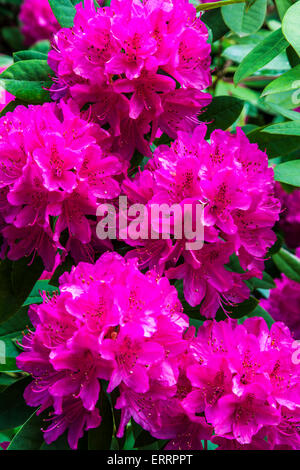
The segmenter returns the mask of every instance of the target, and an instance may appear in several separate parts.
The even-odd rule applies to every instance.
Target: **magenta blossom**
[[[6,251],[9,258],[14,260],[36,253],[42,257],[47,270],[51,271],[54,265],[57,248],[63,249],[63,255],[70,251],[75,260],[93,260],[95,247],[104,251],[95,233],[97,207],[100,202],[118,197],[120,190],[120,182],[127,167],[116,155],[111,155],[109,135],[97,125],[81,119],[79,110],[63,103],[60,105],[47,103],[42,106],[17,107],[12,113],[8,113],[0,119],[1,138],[0,145],[0,179],[1,197],[0,214],[3,221],[0,228],[5,242],[2,253]]]
[[[56,99],[72,97],[81,107],[90,103],[93,118],[109,127],[109,132],[116,141],[116,145],[122,149],[125,157],[130,158],[136,148],[141,153],[150,156],[149,144],[161,130],[173,137],[180,130],[193,130],[198,123],[197,115],[211,102],[211,95],[202,92],[211,84],[210,65],[210,48],[207,29],[188,0],[163,1],[151,0],[131,0],[127,2],[113,0],[109,6],[95,10],[93,0],[85,0],[84,6],[77,4],[74,25],[71,29],[61,29],[54,36],[48,62],[56,75],[55,83],[52,88],[52,97]]]
[[[120,386],[121,393],[116,406],[122,410],[121,424],[118,435],[122,436],[126,425],[131,417],[157,439],[171,439],[166,448],[174,450],[202,449],[202,440],[211,440],[222,449],[275,449],[287,446],[294,449],[299,449],[299,378],[300,366],[292,363],[293,347],[293,339],[287,327],[280,323],[275,323],[270,330],[261,318],[247,319],[243,325],[238,325],[236,321],[207,321],[200,327],[196,339],[191,328],[185,335],[186,346],[182,353],[174,357],[177,366],[176,381],[173,385],[161,381],[161,375],[152,375],[150,390],[145,393],[138,393],[125,384]],[[170,364],[175,365],[170,356]]]
[[[187,375],[193,388],[183,400],[182,405],[192,420],[204,414],[208,423],[213,426],[217,441],[223,448],[231,448],[249,445],[257,449],[263,446],[264,438],[268,436],[269,445],[286,444],[284,437],[284,428],[288,428],[291,436],[290,443],[295,449],[299,449],[298,411],[300,400],[299,364],[294,364],[292,360],[293,352],[293,339],[287,327],[280,323],[275,323],[270,331],[262,318],[252,318],[246,320],[242,326],[233,321],[219,322],[206,321],[200,328],[196,339],[192,340],[190,348],[196,363],[187,366]],[[224,440],[229,439],[228,446]]]
[[[5,442],[0,443],[0,448],[1,446],[2,450],[7,450],[8,447],[10,443],[10,441],[3,441]]]
[[[30,45],[40,40],[51,39],[54,33],[58,31],[60,27],[53,13],[48,0],[23,0],[21,7],[19,18],[22,25],[21,30],[25,38],[26,45]]]
[[[127,178],[123,184],[123,190],[131,203],[142,203],[146,205],[149,215],[154,204],[171,206],[177,204],[184,208],[189,204],[191,216],[199,205],[203,207],[204,246],[200,249],[186,246],[187,238],[181,239],[175,236],[179,224],[176,213],[167,219],[152,217],[150,221],[158,235],[158,239],[150,239],[127,240],[136,248],[128,253],[127,257],[138,257],[141,268],[151,267],[173,279],[183,279],[184,296],[192,307],[200,305],[200,313],[208,318],[212,318],[222,303],[229,305],[245,300],[249,295],[249,290],[243,281],[255,276],[260,278],[263,268],[265,254],[277,238],[271,229],[279,216],[280,206],[279,201],[274,194],[274,183],[273,170],[269,168],[267,155],[259,149],[256,144],[251,144],[240,129],[234,134],[217,130],[212,133],[210,144],[204,140],[207,127],[203,124],[198,126],[192,135],[180,131],[178,138],[170,147],[163,145],[156,148],[153,159],[133,179]],[[227,266],[233,256],[242,269],[237,273]],[[167,224],[173,239],[163,239]]]
[[[158,278],[155,273],[142,274],[134,261],[127,262],[115,253],[105,253],[95,264],[81,263],[69,273],[65,273],[60,279],[60,294],[54,294],[51,299],[44,294],[43,304],[30,307],[30,317],[36,332],[29,332],[23,339],[24,352],[17,359],[19,367],[32,375],[33,380],[25,391],[25,400],[29,406],[39,406],[39,413],[48,408],[52,407],[50,423],[44,430],[46,443],[54,442],[67,428],[70,447],[75,448],[84,430],[100,425],[101,420],[96,406],[101,392],[100,380],[108,381],[108,392],[119,386],[127,389],[134,395],[151,393],[153,380],[168,393],[174,393],[179,372],[179,356],[186,353],[188,345],[183,336],[188,326],[187,318],[183,313],[175,288],[171,286],[166,278]],[[162,434],[163,430],[158,426],[154,429]],[[169,437],[176,437],[173,431]],[[184,414],[181,409],[181,421]]]

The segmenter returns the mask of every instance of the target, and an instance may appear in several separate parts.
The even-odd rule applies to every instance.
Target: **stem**
[[[210,3],[201,4],[196,7],[196,10],[199,11],[205,11],[221,7],[227,5],[228,5],[247,2],[245,1],[247,0],[221,0],[221,1]]]

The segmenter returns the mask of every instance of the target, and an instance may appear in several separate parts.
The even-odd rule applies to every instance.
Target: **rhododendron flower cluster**
[[[24,352],[18,358],[19,367],[33,375],[34,381],[26,388],[25,399],[30,406],[40,406],[39,413],[50,406],[54,409],[50,423],[45,432],[45,440],[49,443],[53,441],[69,427],[68,437],[70,446],[75,449],[84,429],[100,426],[101,418],[96,406],[100,391],[100,379],[109,381],[108,392],[122,385],[132,393],[150,397],[153,381],[159,388],[174,389],[180,369],[176,359],[188,346],[182,335],[188,326],[187,318],[184,314],[175,289],[166,278],[158,278],[155,273],[142,274],[133,261],[127,262],[116,253],[105,253],[95,264],[81,263],[69,273],[64,274],[60,280],[60,294],[49,298],[45,295],[43,304],[31,307],[30,316],[36,333],[28,333],[23,340]]]
[[[161,145],[155,150],[153,159],[146,165],[145,170],[138,173],[133,180],[128,178],[123,184],[123,189],[130,201],[146,204],[150,209],[152,204],[184,205],[186,203],[203,204],[204,246],[199,250],[186,249],[185,240],[166,239],[127,241],[132,245],[138,245],[135,250],[129,252],[127,257],[138,257],[141,268],[149,266],[173,279],[183,279],[185,299],[193,306],[201,304],[200,311],[206,317],[213,317],[222,302],[230,304],[241,301],[249,296],[249,291],[243,281],[253,276],[260,277],[263,269],[263,260],[269,247],[273,244],[276,238],[271,229],[279,216],[280,204],[274,193],[273,169],[269,168],[267,155],[259,149],[256,144],[251,144],[239,128],[235,135],[219,130],[213,131],[210,144],[204,140],[207,127],[203,124],[197,127],[192,135],[180,132],[178,138],[171,146]],[[237,255],[241,267],[244,272],[239,274],[225,267],[232,255]],[[162,236],[163,224],[156,224]],[[177,217],[173,217],[172,222],[174,231]]]
[[[92,104],[92,117],[100,123],[108,127],[111,134],[115,139],[115,144],[129,159],[136,148],[142,154],[150,156],[149,142],[160,132],[165,132],[173,138],[177,135],[178,130],[192,131],[198,123],[197,116],[211,100],[211,95],[201,92],[211,84],[210,67],[210,48],[206,26],[196,15],[196,9],[186,0],[146,0],[112,1],[109,7],[96,9],[92,0],[86,0],[83,6],[78,4],[73,27],[61,29],[53,38],[53,49],[49,54],[48,63],[56,74],[57,78],[52,90],[52,98],[72,97],[82,107],[87,104]]]
[[[24,36],[26,44],[30,45],[40,40],[51,39],[54,33],[60,29],[60,26],[53,13],[48,0],[24,0],[21,6],[19,18],[22,25],[21,30]]]
[[[153,385],[152,394],[135,394],[126,385],[121,385],[121,395],[117,403],[123,412],[123,419],[126,423],[131,416],[154,436],[160,438],[171,439],[165,449],[202,449],[201,440],[210,439],[222,449],[274,449],[278,448],[299,449],[300,444],[299,423],[300,386],[299,379],[299,364],[293,364],[293,339],[287,327],[282,323],[274,323],[270,332],[264,320],[259,318],[247,319],[242,326],[231,320],[219,322],[207,321],[200,327],[196,338],[186,336],[186,340],[189,344],[189,353],[183,355],[180,365],[180,373],[173,393]]]
[[[290,279],[282,273],[280,279],[275,279],[276,288],[271,289],[269,297],[260,301],[260,305],[271,315],[274,320],[279,321],[283,321],[290,329],[296,339],[300,339],[300,284],[297,282]]]
[[[297,277],[300,252],[300,188],[295,188],[299,143],[290,126],[300,93],[294,82],[288,99],[276,108],[274,100],[285,85],[277,69],[275,81],[255,80],[260,102],[250,101],[257,65],[249,60],[264,49],[267,57],[273,53],[271,41],[283,28],[272,33],[258,45],[237,65],[234,51],[242,51],[256,5],[241,5],[244,21],[239,26],[231,15],[236,6],[207,0],[23,0],[19,6],[2,4],[1,9],[2,65],[11,64],[0,83],[16,96],[0,90],[0,431],[0,450],[30,447],[109,449],[220,450],[300,450],[300,289]],[[282,21],[279,5],[270,12],[263,8],[261,26]],[[283,25],[288,32],[300,11],[295,1],[284,15]],[[296,48],[293,32],[286,34],[282,50]],[[245,106],[231,88],[242,79]],[[12,420],[8,405],[15,406]],[[24,402],[35,410],[23,410]],[[292,63],[285,75],[292,76]],[[246,136],[242,129],[255,129]],[[19,51],[22,42],[28,49]]]
[[[234,448],[234,446],[247,446],[251,448],[263,448],[265,437],[270,449],[280,446],[299,449],[300,444],[299,423],[300,385],[299,378],[300,364],[293,360],[293,346],[294,340],[288,328],[282,323],[273,323],[270,332],[263,318],[249,318],[241,325],[237,325],[236,321],[229,320],[224,322],[206,321],[199,330],[198,335],[191,343],[191,353],[197,363],[187,367],[186,372],[193,389],[183,400],[183,407],[192,419],[204,412],[207,422],[214,427],[215,439],[221,448]]]
[[[140,273],[135,260],[126,261],[117,253],[105,253],[95,264],[81,263],[69,273],[65,273],[60,280],[60,294],[54,294],[51,299],[45,295],[43,304],[30,307],[30,317],[36,332],[29,332],[23,339],[24,352],[17,359],[19,367],[33,376],[33,380],[24,393],[29,406],[40,406],[38,414],[51,407],[50,419],[45,420],[44,436],[47,443],[54,441],[67,429],[70,447],[75,448],[85,429],[98,427],[101,423],[97,402],[103,390],[103,380],[108,382],[108,394],[118,387],[120,394],[115,407],[122,410],[118,437],[122,436],[131,417],[155,437],[169,440],[168,449],[201,449],[203,439],[221,439],[223,447],[229,439],[239,446],[250,445],[254,448],[265,445],[272,449],[282,445],[299,449],[300,390],[299,375],[300,365],[292,363],[293,339],[287,327],[280,323],[275,323],[270,330],[262,319],[255,318],[246,320],[242,326],[231,320],[220,322],[206,321],[194,337],[194,328],[188,328],[188,318],[183,314],[176,290],[165,277],[159,278],[155,272]]]
[[[109,150],[105,150],[105,142],[99,145],[103,141],[107,141],[107,133],[96,125],[81,119],[79,112],[63,103],[59,106],[47,103],[42,106],[17,107],[14,112],[6,114],[0,121],[0,222],[1,234],[4,239],[2,254],[13,260],[36,253],[42,257],[46,270],[51,271],[54,265],[56,252],[59,247],[64,252],[70,251],[74,259],[93,259],[93,245],[97,244],[99,250],[99,242],[95,233],[97,202],[116,197],[120,191],[118,179],[123,177],[124,165],[117,157],[110,154]]]

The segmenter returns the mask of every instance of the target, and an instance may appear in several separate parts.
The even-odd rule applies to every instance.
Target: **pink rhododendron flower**
[[[254,276],[260,277],[263,269],[263,261],[267,251],[277,239],[271,229],[279,216],[280,206],[279,201],[274,194],[273,170],[269,168],[267,155],[258,149],[257,144],[251,144],[240,129],[234,134],[217,130],[212,133],[210,144],[204,140],[206,126],[202,124],[197,127],[192,135],[180,131],[178,139],[170,147],[163,145],[156,148],[153,159],[132,179],[127,178],[123,184],[123,190],[131,203],[142,203],[147,206],[148,214],[152,213],[151,209],[154,204],[167,204],[170,208],[174,203],[183,207],[189,204],[195,208],[200,202],[203,206],[204,244],[201,249],[186,248],[186,238],[176,240],[176,214],[166,221],[161,218],[151,218],[151,224],[159,235],[159,240],[128,239],[128,243],[136,248],[128,253],[127,257],[138,257],[141,268],[151,267],[173,279],[183,279],[184,294],[191,307],[201,304],[200,313],[209,318],[214,317],[217,310],[222,303],[232,305],[249,297],[249,290],[243,281]],[[237,257],[242,269],[237,273],[227,267],[233,254]],[[164,231],[164,222],[170,226],[173,239],[163,239]]]
[[[145,0],[131,0],[127,2],[113,0],[109,7],[100,8],[96,11],[92,0],[86,0],[83,6],[77,4],[74,25],[71,29],[62,29],[55,34],[52,42],[53,48],[50,52],[48,62],[57,77],[52,88],[53,99],[71,97],[82,106],[90,103],[93,118],[109,127],[110,134],[116,139],[116,143],[123,151],[125,157],[130,158],[135,150],[149,156],[149,141],[154,139],[159,129],[175,137],[179,130],[193,130],[198,123],[197,115],[211,102],[211,95],[201,92],[211,84],[210,67],[210,48],[206,26],[196,14],[195,8],[186,0],[167,1]]]
[[[5,441],[1,443],[0,444],[0,448],[1,446],[2,450],[7,450],[8,447],[10,443],[9,441]]]
[[[120,192],[120,182],[127,166],[116,155],[112,155],[109,149],[109,135],[97,125],[81,119],[78,108],[71,109],[67,104],[58,105],[48,103],[41,106],[17,107],[14,112],[6,114],[0,121],[1,136],[0,145],[0,186],[2,193],[2,199],[0,211],[2,220],[1,233],[5,241],[2,256],[7,252],[7,256],[13,260],[36,253],[43,258],[46,270],[51,271],[54,265],[57,248],[63,249],[63,255],[69,250],[75,260],[93,260],[94,246],[103,251],[95,233],[97,207],[100,202],[115,198]],[[62,233],[67,233],[67,238],[62,244]],[[111,248],[108,243],[105,248]]]
[[[253,318],[240,325],[235,321],[206,321],[199,329],[197,337],[193,339],[190,334],[185,336],[187,350],[176,358],[179,369],[176,385],[167,388],[159,383],[159,377],[151,382],[150,393],[137,393],[125,385],[120,386],[121,394],[116,406],[122,409],[122,417],[119,435],[122,436],[125,426],[131,417],[154,436],[160,438],[170,439],[167,449],[179,450],[184,449],[202,449],[201,440],[211,439],[223,449],[275,449],[287,445],[291,448],[299,449],[300,442],[298,410],[299,406],[299,365],[292,363],[293,347],[293,339],[287,327],[280,323],[275,323],[270,330],[261,318]]]
[[[290,329],[296,339],[300,339],[300,285],[299,283],[288,278],[283,274],[281,274],[281,278],[274,280],[276,287],[270,290],[270,294],[268,299],[262,299],[259,304],[270,314],[275,321],[283,321]]]
[[[300,365],[292,363],[293,347],[293,339],[287,327],[280,323],[276,323],[269,329],[262,318],[249,318],[241,326],[234,321],[213,322],[207,320],[199,329],[198,336],[191,343],[191,353],[197,362],[187,367],[187,375],[194,389],[183,399],[183,407],[191,418],[204,414],[208,423],[214,427],[215,441],[225,448],[240,448],[239,446],[263,447],[264,437],[268,437],[269,445],[287,444],[283,437],[285,427],[289,427],[291,438],[289,444],[299,450],[300,435],[297,429],[298,411],[293,416],[293,410],[299,410],[300,388],[299,376]],[[224,439],[229,439],[228,445]]]
[[[157,381],[158,387],[173,395],[179,373],[177,358],[189,347],[183,336],[188,326],[187,318],[183,313],[175,288],[171,286],[166,278],[158,278],[155,273],[142,274],[134,261],[127,262],[115,253],[105,253],[95,264],[81,263],[69,273],[65,273],[60,279],[60,293],[48,298],[45,293],[43,304],[31,307],[30,316],[36,332],[29,332],[23,339],[24,352],[17,359],[19,368],[33,375],[33,381],[25,391],[26,402],[31,406],[40,406],[39,412],[53,406],[50,424],[45,430],[45,440],[49,443],[53,441],[68,428],[68,439],[71,447],[75,449],[84,429],[100,426],[100,418],[96,406],[101,389],[99,379],[109,381],[108,392],[118,386],[123,387],[135,396],[152,395],[152,383]],[[156,430],[175,437],[174,431],[166,431],[157,425]]]
[[[20,11],[19,19],[22,25],[21,30],[25,38],[26,45],[30,45],[40,40],[51,39],[54,33],[55,33],[61,28],[53,13],[48,0],[23,0]]]
[[[151,271],[146,274],[140,272],[135,260],[126,261],[117,253],[105,253],[95,264],[81,263],[60,278],[60,294],[56,293],[50,298],[45,295],[42,304],[31,307],[30,317],[36,331],[27,333],[23,339],[24,352],[17,358],[18,367],[32,375],[34,379],[25,390],[25,400],[31,406],[39,406],[39,412],[52,407],[50,425],[44,429],[46,442],[52,442],[67,429],[70,446],[76,449],[78,440],[86,429],[99,426],[102,422],[96,406],[102,389],[100,380],[108,382],[107,393],[118,387],[120,393],[115,406],[121,410],[121,420],[117,435],[121,438],[131,418],[156,438],[169,440],[168,449],[202,449],[202,440],[212,440],[222,448],[300,448],[299,421],[300,397],[299,364],[293,362],[293,337],[284,323],[274,323],[270,331],[262,318],[249,318],[240,326],[233,320],[204,322],[195,338],[193,327],[189,328],[175,289],[165,277],[161,278]]]

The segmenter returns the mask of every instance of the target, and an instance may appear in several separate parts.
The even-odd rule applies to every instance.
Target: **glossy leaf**
[[[286,250],[282,248],[279,252],[275,254],[272,258],[279,270],[291,279],[295,281],[300,282],[300,259]]]
[[[24,258],[15,262],[4,260],[0,262],[0,324],[6,321],[16,313],[20,309],[30,293],[33,287],[43,271],[43,264],[40,258],[36,257],[28,270],[29,259]]]
[[[300,18],[300,2],[298,1],[289,8],[284,16],[282,23],[282,27],[283,33],[289,43],[290,43],[300,57],[300,36],[299,32]]]
[[[265,128],[264,132],[271,134],[276,134],[294,136],[300,136],[300,120],[295,120],[297,121],[289,121],[287,122],[274,124],[269,126]]]
[[[13,450],[39,450],[44,441],[44,438],[42,430],[43,423],[42,416],[38,416],[35,411],[27,420],[22,426],[14,437],[8,448],[8,451]],[[32,408],[27,407],[30,409],[32,414]]]
[[[209,136],[213,130],[217,129],[221,129],[225,130],[229,128],[237,119],[241,113],[243,109],[243,101],[237,98],[229,96],[220,96],[213,98],[211,103],[208,107],[206,111],[199,116],[199,120],[203,122],[207,122],[207,136]]]
[[[284,37],[282,33],[281,28],[273,32],[257,45],[244,59],[239,66],[234,76],[234,80],[235,84],[239,83],[243,79],[251,75],[273,59],[288,47],[288,43]]]
[[[25,50],[23,51],[15,52],[13,55],[14,62],[17,62],[25,60],[47,60],[47,54],[45,54],[45,53],[33,50]]]
[[[266,132],[267,126],[258,128],[250,132],[247,136],[249,138],[250,142],[257,143],[260,149],[266,152],[269,158],[274,158],[280,156],[288,155],[296,150],[300,149],[300,137],[282,135],[270,134]]]
[[[275,176],[275,180],[284,183],[294,186],[300,187],[300,160],[292,160],[280,164],[275,167],[274,172]]]
[[[30,383],[32,379],[30,377],[19,380],[5,389],[0,395],[0,431],[8,429],[12,429],[22,425],[33,413],[33,408],[27,406],[23,397],[23,394],[26,386]]]
[[[294,98],[296,99],[295,106],[300,103],[300,91],[299,93],[300,85],[300,65],[297,66],[286,72],[275,80],[270,83],[263,91],[262,96],[288,91],[295,90]]]
[[[52,84],[51,77],[52,72],[46,61],[48,60],[33,59],[29,60],[23,60],[13,64],[0,75],[0,85],[17,98],[29,103],[37,104],[45,102],[50,100],[49,89]]]
[[[243,3],[239,4],[227,5],[222,7],[222,14],[225,24],[233,31],[242,36],[253,33],[259,30],[263,24],[266,14],[267,0],[256,0],[249,8]]]
[[[206,25],[211,29],[213,36],[213,41],[216,41],[221,38],[224,34],[228,32],[228,27],[224,22],[220,9],[215,9],[208,11],[204,12],[204,13],[201,18]]]
[[[60,25],[64,28],[69,28],[73,26],[76,10],[74,4],[79,3],[80,0],[73,2],[70,0],[49,0],[49,3],[54,14],[56,18]]]

